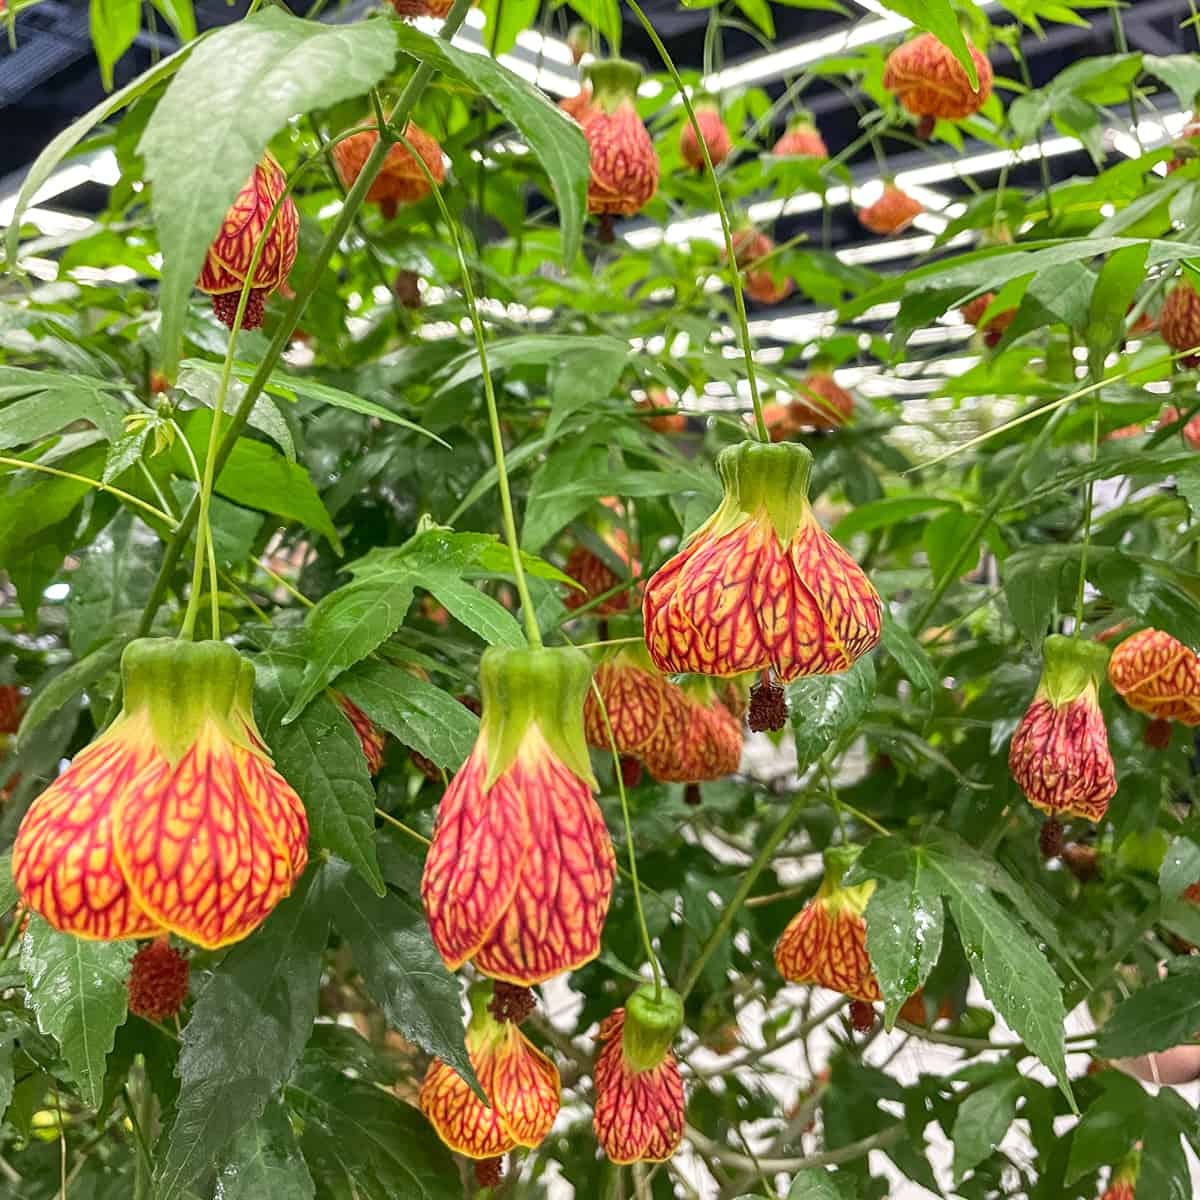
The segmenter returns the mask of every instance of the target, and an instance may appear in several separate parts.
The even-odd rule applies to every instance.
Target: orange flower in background
[[[591,107],[592,91],[590,84],[584,82],[576,96],[563,98],[558,101],[558,107],[568,115],[581,124],[586,114]]]
[[[385,751],[386,736],[355,703],[343,694],[331,689],[332,697],[350,721],[359,737],[367,764],[369,774],[373,777],[377,775],[383,764]]]
[[[711,681],[698,676],[686,681],[679,689],[684,701],[681,730],[678,737],[658,746],[644,756],[645,765],[653,777],[661,782],[699,783],[723,778],[737,771],[741,760],[743,737],[741,724],[718,698]]]
[[[787,440],[799,433],[803,426],[795,407],[792,403],[772,403],[763,406],[763,418],[772,442],[779,442]],[[753,424],[753,413],[747,415],[747,422]]]
[[[1191,120],[1181,131],[1174,144],[1179,155],[1167,164],[1167,173],[1172,173],[1180,168],[1197,156],[1200,151],[1200,145],[1194,139],[1200,138],[1200,124],[1193,113]]]
[[[816,370],[800,381],[797,397],[792,406],[795,419],[801,424],[828,431],[839,428],[853,416],[854,402],[852,395],[838,384],[830,371]]]
[[[237,195],[209,249],[197,283],[199,290],[212,296],[214,312],[225,325],[232,329],[243,285],[248,277],[257,245],[263,242],[251,283],[242,324],[245,329],[261,328],[266,296],[284,285],[296,257],[299,222],[298,212],[290,194],[283,199],[287,182],[285,174],[274,158],[267,154]],[[277,203],[279,207],[269,233],[263,238],[267,223]]]
[[[589,688],[584,706],[584,726],[587,743],[603,751],[611,747],[603,715],[606,711],[619,753],[655,763],[667,760],[684,736],[687,719],[687,705],[682,690],[654,668],[643,644],[621,646],[603,657],[594,674],[595,689]]]
[[[578,118],[591,150],[591,175],[588,188],[588,212],[594,215],[630,216],[641,210],[658,191],[659,161],[649,134],[635,107],[636,92],[642,77],[641,68],[624,60],[614,59],[593,63],[586,71],[586,80],[593,92],[593,100]]]
[[[1105,725],[1098,701],[1098,690],[1109,655],[1103,645],[1053,634],[1043,642],[1044,668],[1035,696],[1014,733],[1009,756],[1010,773],[1032,805],[1054,818],[1062,814],[1099,822],[1117,788]]]
[[[716,167],[727,159],[732,149],[731,137],[715,101],[706,98],[696,100],[692,106],[712,165]],[[704,156],[691,121],[685,118],[680,137],[680,151],[685,163],[695,169],[704,170]]]
[[[397,142],[389,148],[382,168],[368,189],[365,198],[368,202],[377,203],[384,217],[389,220],[395,217],[399,207],[419,202],[431,193],[432,187],[424,171],[405,145]],[[332,148],[338,175],[345,187],[352,187],[378,140],[378,130],[371,128],[350,135],[335,143]],[[445,181],[445,165],[441,147],[435,138],[409,121],[405,128],[405,137],[439,186]]]
[[[128,1007],[130,1012],[147,1020],[162,1022],[179,1012],[188,994],[190,967],[187,958],[169,945],[167,938],[162,936],[142,947],[132,958],[128,983]]]
[[[648,412],[664,409],[668,411],[661,415],[647,417],[644,422],[647,427],[656,432],[669,435],[683,433],[687,428],[687,416],[682,412],[674,411],[677,407],[676,403],[664,389],[651,387],[644,398],[637,401],[635,406],[639,411]]]
[[[453,0],[388,0],[392,7],[399,16],[407,18],[416,18],[421,17],[437,19],[445,19],[453,5]]]
[[[646,985],[636,991],[625,1007],[616,1009],[602,1022],[597,1038],[601,1046],[594,1068],[595,1098],[593,1125],[598,1141],[610,1161],[617,1164],[664,1161],[672,1156],[682,1140],[685,1117],[684,1089],[677,1062],[671,1046],[683,1023],[683,1004],[678,995],[666,987],[656,998],[654,986]]]
[[[13,849],[13,874],[23,902],[55,928],[87,939],[114,940],[171,932],[210,950],[245,938],[289,892],[307,864],[307,821],[299,797],[274,767],[252,716],[253,667],[231,647],[219,642],[194,643],[165,639],[138,639],[126,648],[122,660],[124,706],[116,721],[75,757],[69,768],[34,801],[21,824]]]
[[[733,234],[733,246],[736,265],[745,272],[743,285],[745,291],[751,298],[764,305],[772,305],[781,302],[794,292],[794,282],[789,278],[777,282],[769,266],[758,265],[775,252],[775,245],[769,236],[751,227],[744,227]]]
[[[648,582],[643,605],[647,647],[655,667],[666,673],[691,673],[725,677],[772,668],[784,683],[804,675],[840,673],[879,642],[883,609],[877,593],[857,564],[819,525],[806,497],[812,454],[796,442],[770,446],[747,442],[723,450],[717,461],[725,495],[717,510]]]
[[[564,566],[564,572],[582,586],[583,590],[568,587],[564,600],[565,607],[573,611],[624,583],[625,588],[612,594],[588,610],[595,615],[604,616],[627,611],[630,606],[630,590],[634,588],[629,577],[640,574],[642,564],[631,555],[628,538],[622,529],[613,529],[603,535],[604,542],[625,565],[627,573],[624,577],[617,576],[600,557],[582,544],[576,545],[571,551]]]
[[[1181,437],[1187,447],[1193,450],[1200,450],[1200,413],[1196,413],[1180,430]],[[1179,421],[1183,415],[1176,407],[1170,406],[1163,410],[1160,424],[1165,425],[1170,425]]]
[[[825,851],[826,872],[818,892],[788,924],[775,946],[775,962],[780,973],[788,982],[817,985],[844,994],[852,999],[871,1003],[881,999],[882,995],[867,952],[864,913],[876,886],[873,879],[853,887],[844,887],[840,881],[858,853],[857,847],[838,847]]]
[[[481,658],[482,724],[476,747],[443,796],[423,874],[421,892],[435,946],[452,971],[471,959],[478,970],[490,977],[529,987],[587,963],[597,955],[615,873],[614,848],[591,790],[595,787],[583,730],[583,703],[591,678],[591,664],[585,653],[569,648],[511,649],[492,646]]]
[[[1166,295],[1159,318],[1159,331],[1166,345],[1173,351],[1178,353],[1200,347],[1200,297],[1191,283],[1185,281],[1178,284]],[[1200,365],[1200,354],[1189,354],[1179,360],[1182,366],[1189,368]]]
[[[819,158],[823,159],[828,157],[828,151],[825,143],[811,117],[802,113],[794,116],[788,123],[786,130],[773,147],[772,154],[777,157],[799,156]]]
[[[893,185],[888,185],[878,200],[859,210],[858,217],[860,223],[871,232],[883,236],[898,234],[908,228],[923,211],[921,203]]]
[[[992,68],[986,56],[972,45],[967,44],[978,76],[978,87],[973,89],[966,71],[951,51],[932,34],[924,33],[896,48],[888,57],[883,78],[883,86],[894,95],[909,114],[929,120],[927,135],[936,119],[958,120],[976,114],[991,95],[993,80]]]
[[[456,1071],[439,1059],[433,1059],[419,1092],[419,1107],[443,1142],[452,1150],[476,1160],[496,1158],[520,1146],[530,1148],[538,1146],[550,1131],[559,1112],[561,1093],[560,1077],[553,1063],[523,1035],[516,1022],[496,1019],[489,1011],[490,985],[475,985],[471,990],[472,1015],[464,1037],[469,1059],[489,1104],[485,1105]]]
[[[980,330],[988,347],[993,348],[999,343],[1004,333],[1011,325],[1017,314],[1017,308],[1006,309],[992,316],[981,329],[979,323],[995,298],[995,293],[989,292],[975,298],[962,306],[960,312],[965,320]]]
[[[1200,726],[1200,659],[1194,651],[1162,630],[1146,629],[1122,641],[1113,652],[1108,664],[1108,677],[1114,689],[1130,707],[1156,719],[1176,720],[1188,726]]]

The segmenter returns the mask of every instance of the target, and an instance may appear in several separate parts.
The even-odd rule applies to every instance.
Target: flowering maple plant
[[[0,1178],[20,1200],[915,1200],[1194,1195],[1185,1147],[1200,1148],[1194,1112],[1173,1084],[1194,1078],[1200,857],[1196,772],[1200,695],[1198,188],[1193,28],[1186,0],[1148,29],[1134,9],[1061,2],[764,6],[745,0],[665,8],[399,0],[372,10],[252,5],[212,18],[186,1],[154,6],[153,46],[180,42],[137,77],[137,5],[91,6],[96,55],[126,85],[46,144],[10,208],[0,319]],[[48,11],[16,3],[8,26],[20,53]],[[67,185],[84,171],[103,182],[78,203],[103,206],[81,221]]]

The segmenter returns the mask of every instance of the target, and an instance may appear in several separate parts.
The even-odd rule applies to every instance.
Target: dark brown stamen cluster
[[[642,781],[642,765],[638,759],[629,755],[621,755],[620,760],[620,769],[622,782],[627,789],[635,787]]]
[[[414,270],[401,269],[397,274],[393,282],[393,293],[402,307],[412,310],[420,309],[422,305],[419,283],[420,277]]]
[[[852,1027],[856,1032],[863,1033],[869,1032],[873,1028],[876,1017],[874,1007],[870,1003],[856,999],[850,1003],[850,1018]]]
[[[519,1025],[529,1017],[536,1006],[536,999],[530,988],[501,981],[495,981],[493,995],[489,1005],[489,1011],[496,1020],[502,1022],[507,1021]]]
[[[241,328],[249,330],[260,328],[263,324],[266,290],[261,288],[252,288],[248,295]],[[213,312],[226,327],[233,328],[240,299],[240,291],[212,295]]]
[[[1170,721],[1162,718],[1157,718],[1150,721],[1147,725],[1144,732],[1144,744],[1148,747],[1160,750],[1166,749],[1170,744],[1172,733]]]
[[[695,782],[686,784],[684,794],[684,803],[690,806],[697,807],[701,805],[701,794],[699,785]]]
[[[499,1186],[503,1179],[504,1171],[504,1156],[490,1158],[475,1160],[474,1167],[476,1181],[480,1188],[493,1188]]]
[[[786,695],[782,686],[767,677],[754,684],[751,689],[748,713],[748,723],[750,730],[757,732],[781,730],[786,725],[788,714]]]
[[[1063,849],[1063,826],[1052,816],[1045,819],[1039,834],[1039,849],[1044,859],[1052,859],[1060,856]]]

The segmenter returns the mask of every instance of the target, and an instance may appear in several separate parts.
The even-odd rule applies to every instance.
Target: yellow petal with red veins
[[[808,903],[785,929],[776,946],[775,959],[778,970],[788,982],[815,984],[863,1001],[874,1002],[882,998],[867,952],[865,920],[852,910],[817,897]]]
[[[495,1109],[503,1125],[517,1144],[528,1147],[535,1147],[547,1136],[558,1115],[561,1098],[560,1076],[554,1064],[524,1036],[516,1024],[504,1022],[504,1038],[496,1048],[490,1094]]]
[[[1176,719],[1187,725],[1200,725],[1200,658],[1188,647],[1162,630],[1146,629],[1124,640],[1113,652],[1108,665],[1108,676],[1114,688],[1132,708],[1156,718]]]
[[[126,883],[114,853],[111,807],[114,798],[152,762],[161,762],[144,721],[129,717],[78,754],[69,768],[34,801],[21,823],[13,849],[13,875],[23,903],[46,919],[54,928],[84,938],[110,941],[160,933],[163,926],[140,909]]]
[[[516,1143],[505,1127],[496,1108],[485,1106],[458,1073],[436,1058],[429,1067],[419,1092],[419,1107],[441,1139],[452,1150],[477,1160],[500,1156],[515,1148]],[[485,1094],[492,1095],[492,1082],[496,1061],[492,1054],[478,1055],[472,1051],[470,1058]]]

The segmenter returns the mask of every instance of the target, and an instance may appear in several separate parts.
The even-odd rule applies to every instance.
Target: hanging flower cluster
[[[995,293],[987,292],[963,305],[960,310],[963,319],[975,326],[983,336],[985,344],[990,348],[997,346],[1007,329],[1011,326],[1017,314],[1017,308],[1005,309],[991,317],[981,328],[980,323],[995,298]]]
[[[923,211],[922,204],[893,184],[888,184],[881,195],[874,203],[859,210],[858,217],[861,224],[871,232],[881,236],[890,236],[905,231]]]
[[[1190,282],[1182,281],[1175,285],[1166,296],[1159,316],[1159,331],[1166,345],[1177,354],[1200,348],[1200,296]],[[1178,361],[1182,367],[1191,368],[1200,365],[1200,353],[1185,354]]]
[[[173,933],[204,948],[215,949],[246,937],[290,891],[307,864],[307,821],[299,797],[274,767],[251,714],[254,668],[231,647],[219,642],[194,643],[172,639],[143,639],[130,643],[122,657],[124,707],[119,715],[32,804],[19,829],[13,849],[13,874],[23,903],[59,930],[90,939],[113,940]]]
[[[794,290],[794,282],[788,277],[778,283],[770,267],[761,264],[775,252],[775,245],[768,235],[748,225],[736,231],[732,238],[736,265],[744,271],[743,287],[747,295],[760,304],[769,305],[777,304],[788,298]]]
[[[1200,413],[1197,413],[1183,425],[1180,431],[1180,435],[1185,445],[1191,450],[1200,450]],[[1160,420],[1160,426],[1169,426],[1179,421],[1184,414],[1173,406],[1167,406],[1163,411]]]

